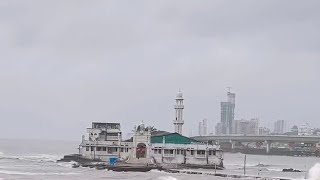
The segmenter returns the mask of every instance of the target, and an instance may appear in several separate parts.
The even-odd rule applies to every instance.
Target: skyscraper
[[[175,132],[181,134],[182,134],[182,127],[184,123],[183,116],[183,111],[184,107],[183,102],[184,99],[183,98],[182,93],[179,89],[179,93],[178,91],[175,101],[176,99],[176,105],[174,106],[175,112],[175,118],[174,122]]]
[[[277,134],[284,134],[285,132],[285,121],[283,120],[279,120],[275,122],[274,125],[274,132],[272,133]]]
[[[207,119],[203,119],[203,121],[201,122],[199,122],[198,129],[198,135],[200,136],[207,135],[207,128],[208,130],[207,123]]]
[[[221,102],[221,133],[224,134],[232,134],[233,130],[232,129],[234,118],[235,100],[235,93],[231,93],[230,90],[227,94],[228,98],[228,101],[226,102]]]

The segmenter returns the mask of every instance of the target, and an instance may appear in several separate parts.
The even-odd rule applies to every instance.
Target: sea
[[[0,139],[0,180],[88,180],[161,180],[212,180],[229,180],[234,178],[226,178],[200,174],[189,174],[179,173],[173,174],[160,171],[152,171],[144,173],[138,172],[116,172],[104,170],[99,170],[88,168],[72,168],[72,163],[61,163],[56,161],[60,159],[66,154],[78,153],[79,142],[75,141],[41,140],[32,140]],[[263,177],[277,177],[279,178],[320,180],[320,158],[312,157],[267,156],[259,155],[246,155],[246,168],[244,168],[244,163],[245,155],[240,153],[235,154],[229,153],[224,153],[224,170],[217,170],[217,173],[237,175],[247,175]],[[285,168],[291,168],[303,171],[301,172],[281,172]],[[214,170],[196,169],[191,171],[207,172],[214,173]]]

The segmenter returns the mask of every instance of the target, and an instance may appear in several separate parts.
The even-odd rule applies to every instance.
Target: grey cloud
[[[225,87],[232,86],[237,95],[236,118],[260,117],[263,124],[269,126],[277,119],[286,119],[290,124],[308,122],[317,127],[320,83],[319,39],[320,25],[318,20],[320,16],[319,7],[320,3],[316,1],[205,1],[198,2],[194,1],[101,1],[2,1],[0,5],[0,80],[1,84],[0,105],[0,137],[24,138],[79,139],[91,121],[120,121],[125,132],[130,132],[131,128],[142,120],[163,130],[173,130],[172,122],[174,114],[173,106],[176,91],[181,88],[186,99],[185,120],[185,133],[188,134],[201,119],[207,117],[212,128],[220,117],[219,102],[225,99]]]

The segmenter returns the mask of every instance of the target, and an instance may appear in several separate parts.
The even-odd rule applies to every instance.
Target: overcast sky
[[[173,131],[174,109],[174,99],[180,87],[185,99],[184,130],[185,135],[197,132],[197,124],[204,118],[208,119],[211,131],[216,123],[220,121],[220,101],[226,101],[226,87],[231,86],[236,94],[236,119],[260,118],[262,126],[273,127],[273,122],[282,118],[290,125],[308,122],[313,126],[320,126],[320,10],[320,2],[316,0],[300,1],[289,0],[241,1],[214,0],[190,1],[186,0],[106,1],[70,1],[40,1],[2,0],[0,4],[0,138],[27,138],[80,140],[85,128],[90,127],[92,121],[111,122],[121,122],[124,135],[143,120],[148,125],[153,125],[159,129]]]

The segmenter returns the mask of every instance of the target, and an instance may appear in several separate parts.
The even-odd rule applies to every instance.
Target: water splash
[[[320,180],[320,163],[318,163],[314,165],[309,171],[309,179],[312,180]]]
[[[171,176],[163,176],[158,178],[160,179],[158,180],[176,180],[178,179]]]

